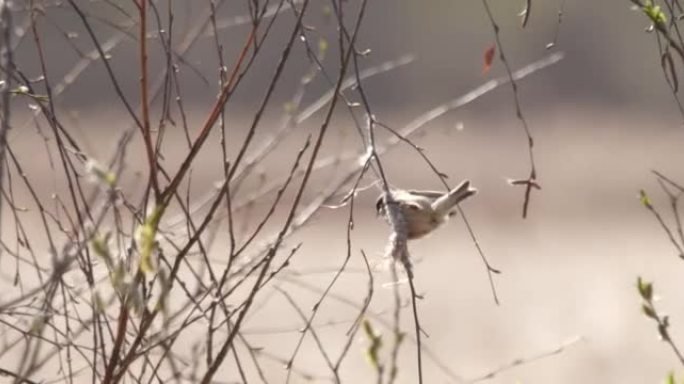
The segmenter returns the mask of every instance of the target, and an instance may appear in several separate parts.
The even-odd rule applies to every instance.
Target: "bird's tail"
[[[449,192],[436,200],[432,203],[432,207],[435,212],[441,215],[446,215],[459,203],[469,197],[477,193],[477,189],[470,186],[470,180],[465,180]]]

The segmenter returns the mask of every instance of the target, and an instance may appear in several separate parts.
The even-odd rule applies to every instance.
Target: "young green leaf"
[[[379,352],[382,346],[382,336],[376,333],[371,324],[368,320],[363,320],[363,326],[364,332],[366,336],[370,342],[370,344],[366,350],[366,357],[371,365],[376,370],[380,368],[380,361]]]
[[[665,384],[676,384],[674,373],[674,372],[670,371],[665,381]]]
[[[637,287],[640,295],[644,300],[649,302],[652,300],[653,290],[653,283],[644,281],[641,277],[638,277],[637,282]]]
[[[639,193],[639,198],[642,205],[649,209],[652,209],[652,204],[650,199],[644,190],[640,190]]]
[[[140,247],[140,268],[143,273],[152,272],[154,269],[151,257],[156,244],[156,236],[161,215],[163,211],[160,206],[156,206],[151,213],[146,219],[142,226],[138,230],[138,235]]]
[[[655,4],[652,0],[647,0],[644,4],[643,9],[644,13],[649,17],[654,24],[665,24],[667,21],[667,17],[663,11],[661,10],[660,6]]]
[[[658,318],[656,313],[652,306],[646,304],[642,304],[642,311],[647,317],[658,320]]]

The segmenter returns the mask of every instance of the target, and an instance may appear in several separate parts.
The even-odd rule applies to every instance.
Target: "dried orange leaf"
[[[496,48],[496,44],[492,44],[485,50],[484,55],[484,63],[483,67],[482,74],[485,75],[488,73],[491,68]]]

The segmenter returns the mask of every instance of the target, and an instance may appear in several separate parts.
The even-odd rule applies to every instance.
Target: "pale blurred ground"
[[[644,18],[629,9],[629,1],[580,2],[567,0],[557,48],[567,53],[564,61],[521,82],[521,103],[536,142],[535,152],[542,191],[533,193],[529,219],[521,220],[522,190],[508,186],[505,179],[525,177],[528,171],[526,146],[521,126],[515,118],[510,88],[504,87],[431,124],[418,142],[438,167],[452,177],[452,184],[467,176],[481,193],[463,206],[489,261],[503,272],[495,280],[502,304],[494,305],[482,263],[459,218],[430,237],[410,244],[416,263],[416,285],[425,298],[419,304],[422,326],[430,336],[424,344],[455,373],[466,379],[477,377],[509,362],[555,349],[569,339],[582,338],[562,353],[499,374],[490,383],[658,383],[673,369],[682,377],[684,371],[666,345],[658,340],[654,323],[641,314],[635,284],[637,275],[656,282],[660,309],[671,315],[673,337],[684,344],[684,309],[680,304],[684,267],[655,220],[636,199],[639,189],[648,189],[658,207],[666,210],[666,201],[650,171],[656,169],[682,182],[684,127],[663,81],[652,36],[643,34]],[[361,39],[374,53],[368,61],[378,63],[410,51],[420,59],[407,68],[368,81],[368,93],[380,119],[398,127],[428,108],[462,94],[490,78],[481,76],[482,53],[493,37],[480,6],[464,8],[456,2],[436,1],[429,3],[384,1],[367,12],[369,29]],[[61,102],[64,111],[77,111],[72,117],[94,157],[106,157],[118,132],[128,125],[99,70],[87,72]],[[287,244],[305,243],[289,269],[303,273],[298,279],[323,288],[345,256],[346,209],[321,211],[313,224]],[[552,39],[559,2],[535,2],[529,29],[520,32],[515,15],[523,3],[506,6],[503,1],[492,1],[500,18],[506,51],[515,69],[547,54],[543,46]],[[379,266],[389,228],[373,215],[374,190],[362,194],[357,206],[351,268],[333,291],[360,304],[365,294],[366,280],[359,252],[362,248]],[[250,341],[284,357],[293,350],[302,321],[280,296],[263,296],[264,303],[245,326]],[[390,179],[397,187],[438,188],[440,184],[411,149],[400,147],[383,158]],[[45,172],[42,144],[29,128],[11,133],[14,150],[37,161],[27,164],[27,173],[38,181],[45,198],[53,191],[51,178]],[[234,129],[240,133],[261,94],[264,78],[247,78],[243,87],[250,89],[232,108]],[[364,338],[358,337],[342,370],[344,381],[371,382],[375,376],[363,357]],[[192,126],[198,126],[216,92],[187,75]],[[217,157],[205,157],[193,173],[193,191],[207,191],[218,178]],[[263,125],[266,134],[280,112],[279,107],[304,71],[292,66]],[[391,280],[389,272],[379,267],[375,269],[376,290],[371,309],[379,312],[392,307],[391,289],[380,287]],[[309,337],[295,365],[307,371],[325,374],[326,370]],[[407,341],[402,349],[399,383],[415,383],[415,345]],[[354,319],[357,310],[330,300],[325,303],[318,321]],[[264,167],[269,177],[290,164],[297,140],[293,140]],[[193,51],[194,63],[213,77],[212,41],[206,41]],[[328,142],[359,149],[347,122],[336,123]],[[335,352],[350,322],[317,328]],[[424,358],[426,383],[453,383],[428,357]],[[307,312],[317,295],[281,281]],[[272,382],[281,382],[285,372],[281,364],[266,364]],[[412,335],[411,314],[405,309],[403,328]],[[124,65],[127,55],[115,55],[112,64]],[[129,174],[122,187],[135,187],[135,178]],[[134,95],[137,77],[130,77],[129,91]],[[492,75],[503,74],[501,63],[495,63]],[[37,65],[25,52],[27,69]],[[273,61],[257,62],[265,70],[272,67]],[[132,156],[130,168],[144,169]],[[264,331],[283,328],[290,331],[274,334]],[[227,54],[234,50],[226,33]],[[310,95],[327,87],[317,84]],[[318,119],[305,126],[315,130]],[[3,276],[13,270],[3,264]],[[462,132],[453,128],[463,122]]]

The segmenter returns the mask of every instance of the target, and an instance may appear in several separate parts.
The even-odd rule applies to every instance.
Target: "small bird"
[[[448,218],[456,214],[456,205],[465,199],[477,193],[477,189],[470,187],[470,180],[465,180],[448,193],[434,191],[406,190],[396,189],[391,191],[392,197],[395,203],[399,206],[408,226],[408,239],[415,239],[420,238],[430,233],[435,229],[448,220]],[[378,197],[376,204],[376,211],[378,215],[383,215],[387,220],[386,209],[386,197],[384,193]]]

